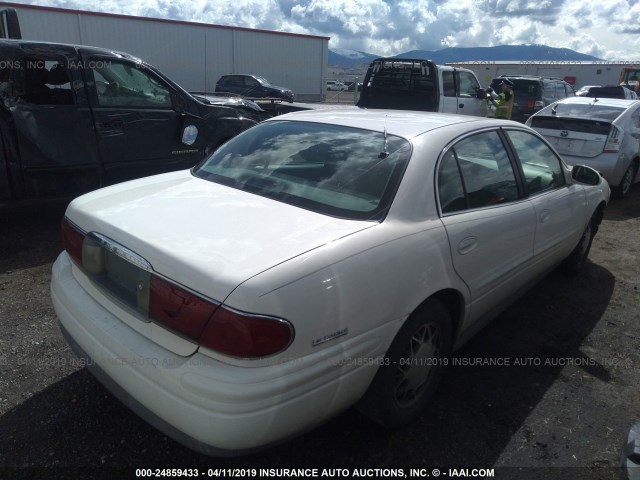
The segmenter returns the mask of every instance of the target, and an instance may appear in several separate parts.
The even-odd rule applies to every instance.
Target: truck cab
[[[16,40],[0,40],[0,207],[55,197],[70,197],[107,185],[138,177],[192,167],[219,145],[265,117],[245,113],[241,109],[215,105],[203,98],[195,98],[150,65],[129,54],[91,47]]]
[[[472,71],[466,69],[447,66],[436,65],[433,61],[424,59],[378,58],[369,65],[365,78],[358,106],[364,108],[373,108],[430,111],[487,117],[488,111],[487,94]]]

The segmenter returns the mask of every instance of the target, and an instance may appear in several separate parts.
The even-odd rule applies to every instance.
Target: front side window
[[[474,76],[468,72],[458,72],[459,80],[459,86],[460,96],[467,97],[475,97],[478,90],[479,90],[480,86]]]
[[[438,173],[438,194],[442,213],[449,213],[466,209],[474,209],[492,206],[517,200],[519,196],[515,173],[500,137],[496,131],[477,134],[463,139],[450,148],[441,161]],[[461,198],[461,187],[464,192],[464,199]]]
[[[378,132],[348,127],[316,123],[285,121],[273,121],[257,125],[230,140],[193,171],[197,177],[321,213],[337,217],[362,220],[381,220],[389,207],[411,153],[410,143],[403,138]]]
[[[513,130],[506,132],[513,146],[523,171],[529,195],[532,195],[563,186],[565,184],[563,175],[561,161],[554,153],[549,146],[536,136],[528,132],[518,131]]]
[[[96,85],[98,105],[106,107],[160,108],[172,108],[170,90],[154,76],[143,68],[135,65],[110,61],[101,61],[97,60],[92,62],[92,69]]]

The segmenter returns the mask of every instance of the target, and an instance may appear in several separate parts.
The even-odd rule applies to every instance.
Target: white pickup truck
[[[432,61],[423,59],[386,58],[378,58],[369,65],[360,98],[357,105],[363,108],[374,108],[429,111],[480,116],[486,117],[489,112],[487,93],[481,86],[475,74],[469,69],[437,65]]]

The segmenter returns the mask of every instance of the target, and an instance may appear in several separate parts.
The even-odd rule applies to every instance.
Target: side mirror
[[[198,128],[194,125],[188,125],[184,128],[181,140],[184,145],[190,146],[194,144],[197,138],[198,134]]]
[[[574,180],[579,183],[590,185],[599,185],[601,181],[601,177],[599,173],[594,169],[590,167],[582,165],[575,165],[571,171],[571,175]]]
[[[481,88],[478,88],[476,92],[476,98],[481,99],[486,99],[488,94],[488,93],[485,89]]]

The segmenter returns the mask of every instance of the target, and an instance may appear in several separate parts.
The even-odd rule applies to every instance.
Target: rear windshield
[[[531,122],[531,128],[537,128],[555,130],[566,130],[576,132],[608,135],[611,126],[610,122],[598,120],[591,120],[579,118],[572,118],[552,116],[534,116]]]
[[[603,98],[612,98],[625,99],[625,93],[623,89],[625,87],[615,86],[609,87],[592,87],[588,92],[586,96],[596,98],[598,97]]]
[[[273,121],[257,125],[229,141],[192,171],[197,177],[321,213],[342,218],[382,221],[395,193],[411,153],[410,143],[402,138],[378,132],[348,127],[307,122]]]
[[[605,121],[610,123],[617,119],[625,110],[625,108],[621,107],[606,105],[598,105],[596,100],[593,103],[585,104],[559,103],[549,109],[549,113],[554,112],[553,116],[558,117],[573,117],[585,119],[600,120]]]

